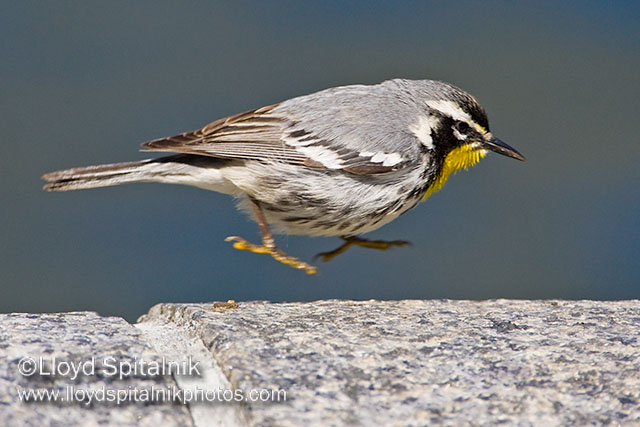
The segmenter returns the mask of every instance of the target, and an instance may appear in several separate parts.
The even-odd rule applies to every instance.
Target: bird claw
[[[295,257],[286,255],[285,253],[273,244],[266,244],[258,245],[247,242],[246,240],[238,236],[229,236],[224,240],[228,242],[233,242],[233,248],[240,250],[247,250],[254,253],[271,255],[274,259],[284,264],[294,268],[303,270],[309,275],[317,273],[317,268],[306,263]]]
[[[238,236],[230,236],[224,239],[227,242],[234,242],[233,247],[238,250],[247,250],[254,253],[265,254],[271,254],[271,249],[266,245],[258,245],[250,243],[244,239]]]
[[[387,250],[395,246],[401,247],[411,245],[411,243],[407,241],[397,240],[393,241],[375,240],[369,240],[357,237],[341,237],[346,242],[337,248],[331,251],[319,253],[314,256],[314,260],[320,258],[323,262],[327,262],[339,255],[343,253],[351,247],[354,246],[358,246],[371,249],[382,250]]]

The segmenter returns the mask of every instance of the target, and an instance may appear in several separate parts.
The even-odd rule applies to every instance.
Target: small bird
[[[258,224],[262,235],[262,245],[252,244],[237,236],[226,237],[236,249],[267,254],[285,264],[312,274],[317,271],[316,267],[286,254],[276,246],[270,227],[281,233],[321,236],[339,236],[346,242],[334,251],[320,254],[325,262],[353,245],[383,249],[408,243],[401,241],[388,242],[364,240],[358,236],[387,224],[443,187],[451,174],[474,165],[490,151],[525,161],[524,156],[491,133],[485,111],[473,96],[450,84],[441,81],[394,79],[375,85],[352,85],[332,88],[217,120],[198,130],[142,143],[142,151],[178,153],[164,157],[130,162],[76,168],[49,173],[43,176],[48,191],[64,191],[116,185],[135,182],[155,182],[190,185],[231,195],[238,199],[239,208],[250,213]]]

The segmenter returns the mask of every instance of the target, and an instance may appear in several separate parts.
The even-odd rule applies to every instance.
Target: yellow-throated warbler
[[[356,85],[333,88],[218,120],[201,129],[144,143],[141,150],[178,153],[169,156],[139,161],[77,168],[44,174],[46,191],[63,191],[115,185],[133,182],[158,182],[190,185],[237,196],[240,207],[250,212],[261,228],[263,245],[254,245],[237,236],[227,237],[236,248],[271,254],[277,260],[310,273],[316,272],[316,268],[284,253],[275,244],[269,226],[284,233],[343,237],[347,242],[338,250],[323,255],[326,260],[353,244],[381,248],[404,242],[369,242],[356,236],[376,229],[393,220],[441,188],[453,172],[473,165],[490,150],[523,161],[520,153],[491,134],[485,111],[471,95],[452,85],[439,81],[394,79],[372,86]]]

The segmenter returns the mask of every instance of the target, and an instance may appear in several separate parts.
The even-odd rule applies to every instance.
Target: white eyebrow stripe
[[[474,122],[471,123],[471,124],[480,134],[485,135],[490,134],[490,132],[488,132],[486,131],[488,130]]]
[[[456,120],[464,121],[471,125],[471,124],[475,124],[469,115],[464,111],[457,106],[454,102],[446,100],[440,100],[436,101],[428,101],[427,104],[430,107]]]

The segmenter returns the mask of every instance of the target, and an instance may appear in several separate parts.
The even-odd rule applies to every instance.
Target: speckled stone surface
[[[250,425],[497,425],[640,425],[640,301],[603,302],[583,301],[436,301],[407,300],[403,301],[324,301],[309,303],[241,303],[237,309],[217,310],[210,304],[163,304],[155,306],[140,320],[188,326],[205,344],[234,387],[245,390],[266,388],[287,390],[287,402],[245,405]]]
[[[96,396],[90,404],[84,391],[119,390],[161,388],[176,385],[171,376],[144,375],[129,375],[121,370],[116,374],[111,367],[103,365],[102,360],[115,367],[128,366],[136,360],[157,363],[161,362],[161,356],[142,340],[140,332],[121,318],[99,316],[90,312],[54,314],[0,314],[0,426],[96,426],[100,425],[137,426],[192,426],[191,416],[185,406],[168,402],[145,403],[125,402],[117,405],[112,401],[98,401]],[[24,402],[19,399],[18,391],[47,390],[60,392],[56,402]],[[81,368],[75,376],[72,369],[66,371],[67,362]],[[20,367],[20,360],[26,357],[34,361],[36,365],[27,362]],[[34,366],[41,366],[32,376],[29,370]],[[85,399],[80,401],[69,401],[70,396]]]
[[[57,314],[0,314],[0,426],[33,425],[245,426],[406,425],[547,425],[640,425],[640,301],[599,302],[589,301],[403,301],[322,301],[307,303],[242,302],[236,307],[232,304],[159,304],[133,326],[123,320],[85,312]],[[165,402],[116,404],[101,402],[24,403],[19,400],[17,389],[65,390],[69,385],[77,389],[175,387],[183,391],[193,388],[249,390],[269,389],[286,391],[286,402],[200,402],[187,405]],[[21,375],[18,368],[21,357],[72,362],[113,357],[116,361],[155,360],[194,357],[202,362],[203,374],[197,377],[130,375],[120,381],[97,366],[96,372],[72,380],[68,375]]]

